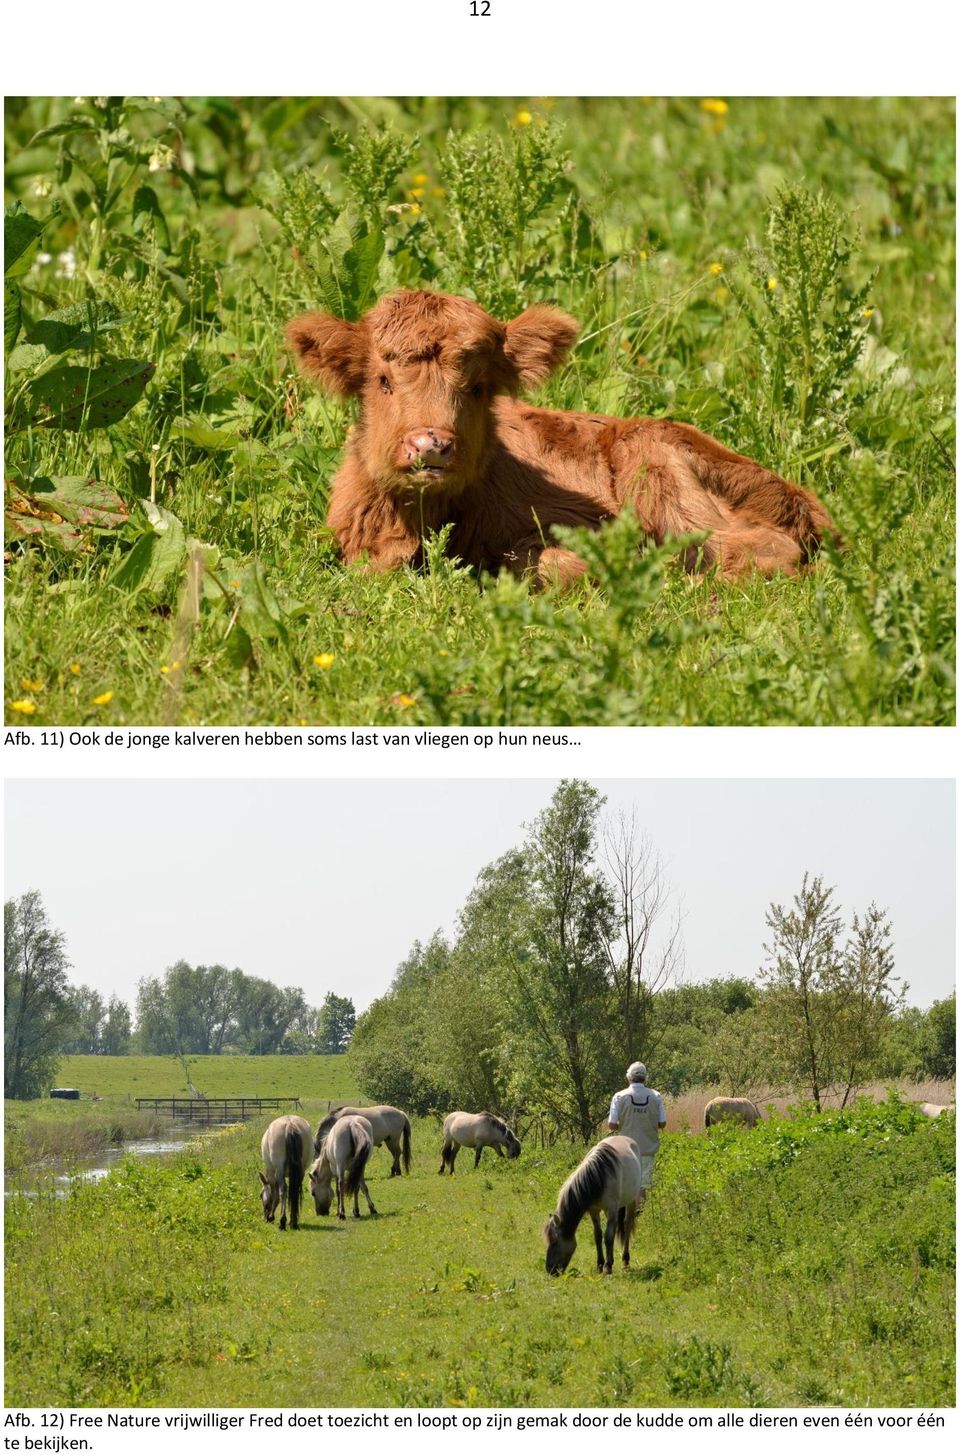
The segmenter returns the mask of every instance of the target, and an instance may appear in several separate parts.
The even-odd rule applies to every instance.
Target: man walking
[[[614,1095],[611,1103],[608,1122],[609,1130],[631,1138],[637,1147],[641,1165],[641,1190],[637,1203],[637,1211],[642,1210],[647,1189],[652,1188],[654,1159],[659,1145],[659,1135],[666,1125],[666,1115],[663,1099],[657,1091],[646,1086],[647,1069],[641,1062],[633,1062],[627,1070],[628,1086]]]

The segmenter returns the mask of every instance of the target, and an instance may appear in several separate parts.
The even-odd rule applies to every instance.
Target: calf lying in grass
[[[818,498],[686,424],[654,419],[629,419],[535,408],[515,399],[520,389],[541,384],[569,353],[579,327],[572,318],[548,306],[533,306],[505,325],[467,299],[420,291],[404,291],[384,298],[355,324],[318,312],[293,319],[285,332],[305,375],[339,397],[361,396],[361,414],[332,487],[328,517],[348,563],[364,555],[375,570],[419,562],[424,534],[450,523],[449,551],[470,566],[535,572],[541,581],[571,582],[586,569],[577,555],[555,543],[554,526],[594,527],[630,506],[653,540],[709,531],[705,544],[684,552],[687,568],[716,564],[727,577],[751,570],[793,573],[813,554],[833,523]]]

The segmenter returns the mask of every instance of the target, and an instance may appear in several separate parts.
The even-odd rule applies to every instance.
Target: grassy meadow
[[[6,1172],[34,1168],[47,1160],[92,1155],[107,1146],[117,1146],[136,1137],[153,1135],[169,1126],[169,1120],[151,1111],[137,1111],[136,1097],[186,1097],[190,1094],[180,1061],[174,1056],[118,1056],[80,1055],[60,1057],[56,1084],[79,1090],[81,1100],[4,1101],[4,1157]],[[313,1122],[331,1100],[342,1101],[355,1097],[356,1090],[343,1056],[280,1056],[214,1055],[189,1057],[190,1081],[206,1096],[268,1096],[300,1097],[306,1114]]]
[[[948,99],[377,99],[15,99],[6,107],[8,246],[6,720],[43,724],[333,724],[952,723],[954,715],[954,116]],[[551,300],[581,320],[581,338],[569,362],[537,397],[546,406],[684,418],[818,491],[842,528],[848,548],[802,579],[728,583],[685,576],[668,550],[638,552],[638,529],[626,519],[583,544],[592,581],[565,595],[505,578],[478,580],[432,549],[426,567],[380,578],[342,567],[324,523],[327,498],[352,411],[305,388],[283,348],[283,322],[314,305],[354,317],[396,285],[469,293],[501,319]]]
[[[589,1221],[582,1229],[571,1272],[554,1282],[544,1272],[541,1228],[582,1148],[527,1144],[517,1162],[497,1161],[489,1151],[477,1172],[464,1152],[454,1179],[438,1177],[439,1123],[431,1118],[414,1123],[412,1176],[390,1180],[386,1151],[374,1152],[369,1183],[378,1219],[317,1219],[308,1195],[297,1234],[264,1224],[258,1203],[259,1123],[214,1131],[162,1160],[128,1157],[100,1184],[76,1183],[68,1196],[11,1197],[6,1204],[6,1399],[11,1405],[648,1405],[948,1405],[953,1401],[954,1117],[929,1121],[894,1097],[846,1112],[773,1114],[752,1134],[730,1125],[701,1136],[667,1130],[658,1159],[656,1187],[640,1220],[630,1272],[596,1277]],[[322,1091],[349,1096],[342,1058],[298,1058],[310,1122],[327,1106]],[[119,1086],[125,1063],[142,1074],[144,1058],[117,1058],[98,1080]],[[222,1085],[205,1059],[203,1087],[212,1094],[233,1085],[224,1056]],[[642,1360],[623,1352],[622,1330],[644,1329]],[[69,1068],[80,1085],[88,1058],[75,1058]]]

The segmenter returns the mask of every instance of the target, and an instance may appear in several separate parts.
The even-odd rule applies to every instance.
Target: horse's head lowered
[[[333,1188],[330,1170],[322,1156],[314,1162],[309,1171],[310,1189],[313,1196],[315,1208],[318,1215],[328,1216],[333,1198]]]
[[[276,1211],[281,1199],[280,1189],[278,1185],[269,1181],[261,1171],[260,1178],[262,1184],[261,1195],[261,1201],[266,1221],[270,1223],[274,1221]]]
[[[544,1228],[544,1234],[547,1246],[546,1255],[546,1271],[552,1275],[558,1275],[566,1269],[576,1248],[576,1237],[572,1234],[564,1234],[555,1212],[549,1218]]]

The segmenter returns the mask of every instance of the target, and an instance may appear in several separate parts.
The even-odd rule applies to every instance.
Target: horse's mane
[[[603,1140],[592,1149],[562,1187],[558,1199],[555,1215],[562,1230],[566,1233],[575,1228],[587,1210],[597,1201],[604,1189],[609,1178],[616,1173],[617,1159],[615,1149]]]
[[[498,1116],[488,1111],[484,1111],[483,1116],[504,1132],[509,1132],[510,1129],[504,1120]]]

